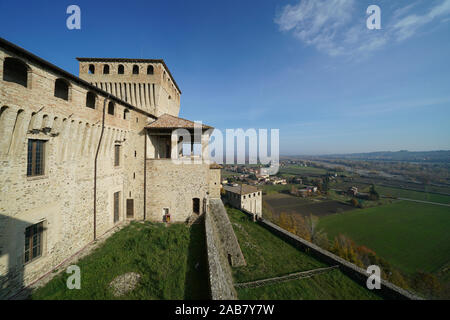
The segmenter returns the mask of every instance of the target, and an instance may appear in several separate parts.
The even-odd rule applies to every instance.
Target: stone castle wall
[[[80,61],[79,68],[79,77],[96,86],[141,109],[151,113],[158,117],[165,113],[178,116],[180,108],[180,97],[181,93],[177,88],[165,67],[162,63],[155,62],[151,63],[138,62],[90,61]],[[139,70],[139,74],[132,74],[133,66],[138,66]],[[92,74],[88,72],[90,64],[95,67],[95,73]],[[118,68],[121,64],[124,68],[124,74],[118,74]],[[147,66],[153,66],[153,74],[147,74]],[[103,70],[106,65],[109,66],[109,73],[104,75]]]
[[[105,111],[105,126],[100,147],[99,142],[102,129],[103,103],[107,95],[97,91],[96,109],[86,108],[86,94],[93,89],[67,78],[70,84],[68,102],[54,96],[55,79],[65,76],[31,58],[18,55],[17,57],[28,65],[28,87],[3,80],[3,64],[6,57],[15,57],[16,53],[1,47],[0,54],[0,162],[0,297],[7,297],[20,288],[29,284],[93,240],[94,228],[94,164],[96,152],[99,146],[97,181],[97,235],[101,235],[114,226],[113,215],[113,193],[120,191],[120,220],[126,219],[126,199],[134,199],[134,219],[143,219],[144,150],[145,136],[142,129],[151,116],[115,99],[115,115],[110,115]],[[44,221],[43,253],[40,257],[24,265],[25,227]],[[27,177],[27,139],[40,139],[45,141],[45,163],[44,176]],[[120,165],[114,166],[114,144],[121,144]],[[123,118],[125,109],[129,111],[127,120]]]
[[[172,222],[185,222],[187,218],[193,214],[193,199],[198,198],[200,202],[200,214],[205,213],[205,208],[210,198],[220,194],[220,170],[214,169],[210,169],[209,164],[203,163],[200,164],[182,163],[177,164],[170,159],[147,159],[147,170],[146,174],[147,184],[147,219],[162,222],[164,209],[168,207]]]
[[[220,238],[220,233],[222,232],[222,228],[213,217],[213,212],[207,212],[205,216],[205,228],[207,252],[208,264],[210,295],[213,300],[235,300],[238,298],[237,293],[234,287],[231,269],[227,258],[227,254]]]

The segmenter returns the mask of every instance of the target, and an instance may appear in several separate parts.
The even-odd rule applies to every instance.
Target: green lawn
[[[331,215],[321,218],[318,228],[324,228],[331,240],[340,233],[347,235],[358,244],[367,246],[400,270],[408,274],[421,270],[427,272],[436,272],[442,266],[450,261],[450,207],[417,203],[405,201],[401,201],[378,207],[356,210],[340,214]]]
[[[239,299],[246,300],[283,300],[287,299],[292,300],[375,300],[382,299],[363,287],[358,285],[348,278],[338,270],[334,270],[327,273],[317,275],[310,278],[294,280],[273,284],[255,288],[241,288],[237,290]]]
[[[43,287],[36,290],[32,295],[31,299],[116,299],[109,288],[109,284],[115,277],[128,272],[138,272],[141,276],[141,281],[137,288],[120,299],[208,299],[209,292],[206,261],[204,228],[202,224],[194,224],[190,229],[183,224],[174,224],[168,227],[161,224],[147,222],[143,224],[135,222],[113,235],[99,248],[76,263],[81,268],[81,290],[70,290],[66,288],[66,280],[68,276],[64,271]]]
[[[297,249],[261,226],[253,222],[239,210],[227,208],[230,219],[247,263],[246,267],[233,268],[233,276],[236,283],[252,281],[274,277],[296,272],[310,270],[327,266],[309,255]],[[288,281],[257,288],[238,289],[238,295],[240,299],[286,299],[290,300],[303,299],[379,299],[379,297],[358,284],[337,270],[333,270],[328,273],[315,276],[308,278]]]

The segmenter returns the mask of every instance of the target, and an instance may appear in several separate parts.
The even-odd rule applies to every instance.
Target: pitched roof
[[[167,114],[163,114],[156,120],[148,124],[147,124],[146,128],[151,129],[173,129],[177,128],[194,129],[195,122]],[[212,129],[213,127],[206,125],[202,124],[202,128],[205,129]]]
[[[243,184],[239,186],[224,186],[224,188],[226,191],[242,195],[248,194],[260,191],[259,189],[253,186]]]

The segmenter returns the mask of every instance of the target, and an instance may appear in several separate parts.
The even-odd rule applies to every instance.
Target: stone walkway
[[[335,269],[339,269],[339,266],[330,266],[332,267],[321,268],[300,272],[290,274],[283,276],[266,279],[249,282],[244,283],[240,283],[234,284],[235,288],[253,288],[275,283],[292,280],[312,277],[312,276],[328,272]]]

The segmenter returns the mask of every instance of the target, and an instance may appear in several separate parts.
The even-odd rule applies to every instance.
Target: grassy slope
[[[334,270],[328,273],[317,275],[308,279],[300,279],[254,288],[238,289],[239,298],[243,300],[257,299],[266,300],[282,300],[286,299],[295,300],[331,300],[335,299],[344,300],[370,300],[379,299],[381,298],[373,294],[363,287],[358,285],[337,270]]]
[[[175,224],[166,228],[163,224],[145,223],[134,223],[110,237],[100,248],[96,249],[93,253],[77,262],[81,270],[81,290],[67,290],[66,285],[67,274],[63,272],[52,280],[45,286],[35,291],[32,296],[33,299],[115,299],[108,288],[109,283],[117,276],[129,272],[137,272],[141,274],[141,282],[135,290],[120,298],[123,299],[179,299],[208,298],[208,288],[207,269],[204,250],[205,246],[203,225],[195,225],[190,229],[181,224]],[[199,268],[195,269],[196,262],[199,262]]]
[[[450,260],[450,235],[448,231],[450,226],[450,208],[441,206],[416,203],[404,201],[400,201],[389,205],[352,211],[342,214],[331,215],[320,219],[319,228],[323,228],[331,239],[340,233],[346,234],[358,244],[367,246],[401,270],[407,273],[411,273],[420,270],[433,273]]]
[[[248,266],[234,269],[233,274],[235,282],[244,282],[273,277],[290,273],[318,268],[326,266],[325,264],[300,251],[262,227],[250,221],[246,215],[235,209],[227,208],[235,232]],[[239,299],[376,299],[380,298],[359,285],[338,271],[332,272],[305,279],[290,281],[264,287],[248,289],[238,289]]]
[[[236,282],[244,282],[268,278],[287,274],[295,272],[304,271],[326,266],[324,264],[301,252],[292,246],[258,225],[249,220],[247,216],[235,209],[227,208],[235,232],[248,266],[233,269],[233,274]]]

